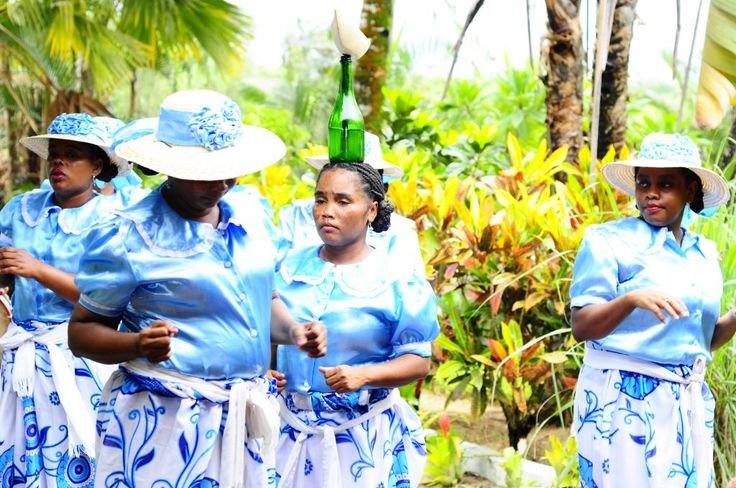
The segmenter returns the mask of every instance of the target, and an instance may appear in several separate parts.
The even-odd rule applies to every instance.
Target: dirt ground
[[[488,447],[500,453],[508,446],[507,429],[503,413],[500,407],[489,407],[480,419],[473,422],[470,418],[470,403],[466,400],[459,400],[449,404],[446,410],[450,416],[451,422],[450,426],[460,435],[463,440]],[[526,439],[529,450],[528,459],[544,463],[545,450],[549,448],[549,436],[553,435],[563,442],[569,436],[569,427],[550,426],[544,428],[536,434],[533,430]],[[424,412],[442,412],[444,408],[445,396],[427,389],[423,389],[420,399],[420,410]],[[495,485],[486,480],[467,474],[462,486],[478,488],[494,488]]]

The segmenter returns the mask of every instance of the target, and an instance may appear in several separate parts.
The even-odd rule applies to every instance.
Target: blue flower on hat
[[[93,119],[89,114],[83,113],[74,113],[72,114],[62,113],[54,119],[48,127],[47,132],[49,134],[82,135],[89,135],[95,130],[95,123]]]
[[[690,138],[679,134],[667,134],[655,133],[647,136],[643,141],[638,155],[639,159],[660,160],[670,161],[674,164],[693,165],[699,165],[700,158],[698,148]]]
[[[241,111],[234,102],[228,100],[218,109],[214,109],[210,107],[205,107],[190,118],[188,124],[189,129],[199,144],[210,150],[216,150],[232,146],[242,133]]]

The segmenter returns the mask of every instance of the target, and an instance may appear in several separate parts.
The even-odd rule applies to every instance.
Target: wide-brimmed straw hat
[[[384,178],[393,179],[400,179],[404,173],[401,167],[384,160],[378,136],[365,131],[364,144],[364,163],[368,164],[378,170],[383,170]],[[306,156],[305,159],[311,166],[319,170],[329,162],[329,158],[327,154],[313,156]]]
[[[151,122],[152,128],[144,132],[132,130],[128,140],[117,137],[115,150],[116,154],[151,170],[180,179],[208,181],[229,179],[261,170],[275,162],[285,155],[286,147],[280,138],[270,130],[242,124],[240,108],[229,98],[211,90],[188,90],[175,93],[165,98],[161,105],[158,119]]]
[[[130,170],[130,165],[125,158],[115,154],[111,148],[112,142],[112,133],[125,124],[121,120],[110,117],[93,117],[86,113],[63,113],[55,117],[47,129],[47,134],[25,137],[20,140],[23,145],[43,159],[48,159],[48,153],[49,141],[53,139],[86,143],[100,147],[109,157],[118,170],[117,176],[125,176]]]
[[[634,167],[669,168],[685,168],[696,174],[702,182],[704,208],[716,207],[727,202],[729,198],[729,188],[725,179],[713,171],[703,168],[698,149],[694,142],[688,137],[678,134],[670,134],[654,133],[645,137],[636,158],[623,161],[612,162],[602,167],[602,173],[607,182],[619,190],[631,196],[635,196],[635,178]]]

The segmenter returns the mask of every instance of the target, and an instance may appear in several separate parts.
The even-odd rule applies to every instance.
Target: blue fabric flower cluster
[[[698,148],[690,138],[679,134],[651,134],[645,138],[638,155],[639,159],[664,160],[677,164],[693,165],[699,165],[700,158]]]
[[[82,135],[89,135],[95,130],[96,125],[92,117],[86,113],[71,113],[73,114],[62,113],[54,119],[48,127],[47,132],[49,134]]]
[[[188,126],[195,138],[203,146],[209,150],[216,150],[232,146],[242,133],[241,113],[239,108],[233,101],[227,101],[223,106],[217,109],[206,107],[196,113],[189,119]]]

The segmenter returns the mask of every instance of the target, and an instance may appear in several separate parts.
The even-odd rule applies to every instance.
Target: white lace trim
[[[122,314],[122,310],[117,309],[109,307],[98,302],[92,299],[86,294],[82,293],[79,299],[79,303],[86,308],[90,308],[86,306],[88,305],[96,310],[93,310],[93,312],[108,316],[117,316]]]
[[[31,191],[24,194],[21,199],[21,214],[26,224],[30,227],[35,227],[47,218],[53,208],[61,208],[59,207],[48,207],[41,210],[37,219],[35,219],[31,216],[30,211],[28,207],[28,202],[30,198],[35,192]]]
[[[397,345],[393,346],[393,351],[397,356],[408,353],[415,354],[418,349],[421,354],[431,355],[431,341],[423,341],[421,342],[409,343]]]
[[[152,236],[145,227],[143,222],[132,218],[131,216],[124,216],[132,222],[141,237],[150,251],[157,255],[164,257],[190,257],[197,254],[209,251],[214,246],[214,235],[216,231],[213,229],[205,235],[204,241],[196,244],[188,249],[173,249],[162,247],[155,243]]]
[[[34,228],[48,218],[53,209],[59,209],[58,225],[65,234],[80,235],[87,231],[96,224],[109,218],[109,212],[105,212],[105,206],[100,203],[96,202],[96,208],[86,213],[89,215],[75,215],[74,211],[82,212],[81,207],[72,209],[64,209],[56,205],[49,206],[41,209],[37,218],[34,219],[28,206],[31,195],[38,195],[37,191],[31,191],[24,194],[21,200],[21,214],[25,222],[29,227]],[[88,201],[85,205],[91,204]]]
[[[280,272],[285,282],[289,284],[293,281],[298,281],[312,285],[318,285],[324,282],[329,275],[333,275],[335,283],[342,291],[351,296],[362,298],[375,296],[383,292],[401,279],[400,274],[392,271],[386,267],[387,260],[383,263],[370,263],[380,257],[374,253],[382,253],[376,250],[363,262],[345,266],[339,266],[319,260],[321,267],[317,270],[318,274],[304,274],[303,264],[309,268],[305,271],[312,271],[313,265],[306,260],[321,259],[317,256],[305,256],[304,252],[299,253],[299,260],[293,259],[280,268]]]

